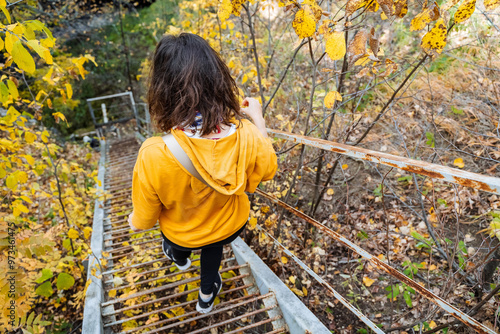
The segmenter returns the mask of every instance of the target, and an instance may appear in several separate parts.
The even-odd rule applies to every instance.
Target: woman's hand
[[[248,97],[243,100],[242,105],[241,111],[245,114],[249,116],[254,121],[259,119],[262,118],[262,109],[261,105],[257,99],[249,97]]]
[[[262,109],[261,105],[257,99],[248,97],[243,100],[242,104],[242,108],[239,109],[251,118],[253,122],[264,136],[264,137],[268,137],[266,128],[265,121],[262,115]]]
[[[132,223],[133,212],[129,215],[128,220],[129,225],[132,230],[132,231],[136,232],[141,231],[141,229],[137,229]]]

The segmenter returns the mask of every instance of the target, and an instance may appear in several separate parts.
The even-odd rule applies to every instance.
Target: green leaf
[[[451,109],[453,113],[458,115],[462,115],[464,114],[463,110],[455,108],[454,106],[451,106]]]
[[[41,283],[53,277],[53,274],[51,270],[49,269],[42,269],[42,276],[35,280],[36,283]]]
[[[38,287],[35,291],[36,294],[39,295],[47,297],[49,297],[53,294],[53,290],[50,282],[47,281]]]
[[[57,289],[59,290],[63,290],[71,288],[74,284],[75,282],[74,278],[70,275],[66,273],[61,273],[58,275],[57,282]]]
[[[443,205],[446,207],[448,206],[447,203],[447,201],[443,199],[439,198],[437,201],[438,204]]]
[[[412,302],[411,296],[409,292],[410,291],[404,291],[403,296],[406,303],[409,308],[412,308],[413,307]]]
[[[30,312],[32,313],[28,316],[27,323],[28,326],[32,326],[31,325],[35,315],[35,312]]]
[[[435,141],[434,134],[430,132],[426,132],[426,137],[427,139],[426,144],[431,147],[434,148],[435,146]]]

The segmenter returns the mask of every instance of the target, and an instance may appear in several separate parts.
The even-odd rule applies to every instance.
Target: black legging
[[[167,238],[160,229],[163,238],[172,248],[173,257],[176,259],[181,261],[188,258],[193,250],[201,249],[201,255],[200,262],[201,271],[200,278],[201,282],[200,287],[202,293],[207,295],[213,293],[213,283],[219,280],[218,272],[221,262],[223,250],[223,246],[230,243],[235,240],[244,229],[246,225],[246,222],[236,233],[225,239],[215,243],[196,248],[188,248],[180,246],[174,243]]]

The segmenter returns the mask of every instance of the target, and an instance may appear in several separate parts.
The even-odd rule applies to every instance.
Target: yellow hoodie
[[[161,137],[153,137],[146,140],[141,146],[133,172],[132,189],[132,197],[134,212],[132,223],[137,229],[151,229],[158,219],[162,231],[168,239],[181,246],[191,248],[201,247],[224,239],[232,235],[245,224],[249,214],[250,206],[246,192],[254,192],[259,183],[272,178],[277,170],[277,158],[269,138],[265,138],[253,123],[243,119],[234,134],[216,140],[199,138],[190,138],[182,131],[174,129],[173,134],[204,180],[215,189],[210,188],[193,176],[174,158]]]

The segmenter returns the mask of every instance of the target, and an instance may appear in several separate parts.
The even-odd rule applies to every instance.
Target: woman
[[[221,262],[223,245],[232,242],[244,229],[250,210],[249,200],[245,192],[254,192],[260,182],[271,179],[276,172],[277,160],[271,141],[268,137],[260,103],[254,98],[243,99],[243,108],[239,106],[238,90],[227,66],[205,40],[197,35],[183,33],[177,36],[167,35],[157,45],[151,67],[148,100],[151,116],[160,131],[171,132],[205,182],[191,175],[175,158],[161,137],[148,138],[141,146],[133,172],[132,197],[134,210],[128,221],[133,231],[152,228],[158,220],[163,237],[163,252],[183,271],[191,265],[189,257],[192,250],[201,249],[201,286],[196,309],[202,313],[210,312],[214,301],[222,286],[222,280],[218,270]],[[242,118],[242,113],[252,119],[253,123]]]

